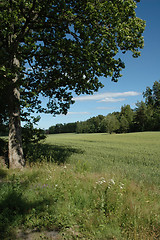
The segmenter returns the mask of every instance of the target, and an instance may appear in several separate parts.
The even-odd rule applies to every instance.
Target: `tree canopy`
[[[1,79],[0,86],[0,94],[1,104],[0,117],[5,120],[10,119],[10,130],[12,140],[11,149],[17,141],[21,149],[20,131],[17,129],[20,124],[20,119],[26,119],[29,113],[36,112],[52,113],[54,115],[61,113],[66,114],[72,101],[73,91],[77,94],[90,94],[97,90],[104,85],[99,81],[99,76],[110,77],[116,82],[121,75],[121,71],[125,66],[122,60],[116,56],[120,52],[132,51],[134,58],[140,55],[139,49],[143,47],[143,38],[142,34],[145,27],[145,22],[136,16],[135,10],[138,0],[84,0],[80,1],[74,0],[1,0],[0,5],[1,12],[0,17],[0,75]],[[48,99],[46,106],[43,106],[40,97],[44,97]]]

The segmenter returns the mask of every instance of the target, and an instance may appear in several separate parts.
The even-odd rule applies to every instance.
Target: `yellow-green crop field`
[[[133,180],[138,182],[141,181],[144,183],[151,184],[160,185],[160,132],[145,132],[141,133],[119,134],[70,134],[48,135],[46,142],[52,145],[59,148],[64,156],[65,160],[69,163],[75,164],[78,170],[86,170],[90,172],[101,173],[107,173],[114,176],[118,175],[122,177],[126,177]]]

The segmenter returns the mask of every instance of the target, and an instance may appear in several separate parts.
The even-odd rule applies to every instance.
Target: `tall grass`
[[[35,165],[31,160],[29,165],[23,171],[2,169],[0,171],[0,239],[16,239],[18,230],[25,231],[29,229],[41,232],[55,230],[59,232],[58,239],[89,239],[93,240],[106,239],[160,239],[160,169],[159,165],[160,155],[159,145],[160,141],[160,133],[156,132],[154,133],[140,133],[113,135],[101,134],[71,134],[49,135],[45,143],[48,151],[43,151],[42,146],[37,155],[37,159],[35,159]],[[38,239],[50,239],[52,238],[40,235]],[[33,148],[33,155],[36,156],[36,152]]]

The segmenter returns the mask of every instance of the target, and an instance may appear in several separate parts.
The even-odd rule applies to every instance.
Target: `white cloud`
[[[116,98],[108,97],[99,101],[100,102],[120,102],[125,100],[125,98]]]
[[[67,115],[87,115],[91,113],[88,112],[68,112]]]
[[[112,92],[108,92],[97,94],[92,95],[80,96],[74,98],[75,101],[92,101],[94,100],[107,101],[107,99],[113,102],[113,98],[119,97],[137,96],[142,94],[141,93],[134,91],[130,91],[126,92],[118,92],[116,93]],[[125,99],[123,98],[123,100],[122,99],[122,98],[119,98],[119,102],[121,100],[122,102]]]
[[[117,108],[114,107],[96,107],[96,109],[105,110],[112,110]]]

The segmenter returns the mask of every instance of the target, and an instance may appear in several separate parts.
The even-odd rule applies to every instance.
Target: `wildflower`
[[[97,180],[96,184],[100,184],[100,185],[107,182],[106,181],[103,177],[98,181]]]
[[[110,179],[110,183],[114,185],[115,185],[115,181],[112,179]]]
[[[122,183],[120,183],[120,189],[123,189],[124,188],[124,184]]]

